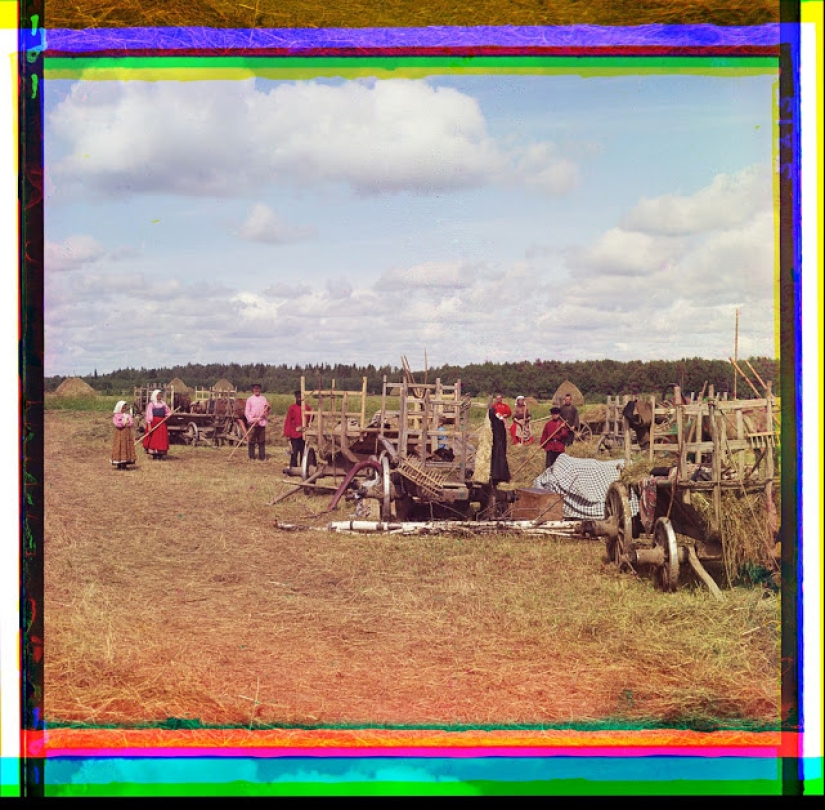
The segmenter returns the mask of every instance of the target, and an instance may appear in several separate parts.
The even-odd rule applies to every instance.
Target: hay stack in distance
[[[571,397],[572,404],[579,407],[584,405],[584,398],[579,389],[569,380],[565,380],[556,391],[552,398],[554,405],[559,406],[562,404],[565,395],[569,393]]]
[[[191,390],[180,378],[176,377],[167,384],[166,388],[174,390],[175,394],[190,394]]]
[[[64,397],[93,397],[97,396],[97,392],[85,382],[79,378],[68,378],[59,385],[55,392],[57,396]]]
[[[220,379],[213,387],[213,391],[234,391],[235,389],[233,385],[229,381],[225,379]]]

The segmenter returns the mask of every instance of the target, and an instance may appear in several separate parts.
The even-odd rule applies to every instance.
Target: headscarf
[[[516,401],[523,400],[525,400],[525,397],[522,395],[520,395],[516,397]]]
[[[155,404],[158,404],[158,396],[160,395],[161,391],[160,389],[157,389],[152,392],[151,397],[151,402]]]
[[[118,401],[114,408],[113,412],[114,414],[121,413],[124,406],[125,406],[126,402],[127,401],[121,400],[119,401]]]

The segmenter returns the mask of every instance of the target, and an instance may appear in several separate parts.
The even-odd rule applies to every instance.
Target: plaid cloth
[[[607,491],[611,483],[619,479],[621,470],[625,463],[623,459],[604,461],[582,458],[575,458],[563,453],[557,458],[552,467],[545,470],[533,483],[532,487],[546,489],[563,496],[563,518],[604,520],[604,508]],[[629,501],[631,516],[639,513],[639,500],[632,488],[629,492]]]

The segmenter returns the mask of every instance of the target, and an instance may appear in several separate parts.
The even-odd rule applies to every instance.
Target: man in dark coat
[[[568,433],[564,440],[564,444],[569,447],[574,442],[574,432],[577,432],[579,428],[579,415],[576,406],[572,404],[572,397],[570,393],[564,394],[563,402],[559,410],[561,417],[571,429]]]

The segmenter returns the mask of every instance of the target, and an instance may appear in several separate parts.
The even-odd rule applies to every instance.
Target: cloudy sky
[[[426,351],[429,365],[543,358],[642,360],[699,356],[724,359],[733,354],[736,308],[740,309],[739,355],[775,355],[773,275],[775,255],[772,126],[776,76],[625,75],[607,77],[444,75],[423,79],[47,82],[45,99],[46,225],[46,374],[83,374],[126,367],[218,362],[399,364],[402,353],[419,369]]]

